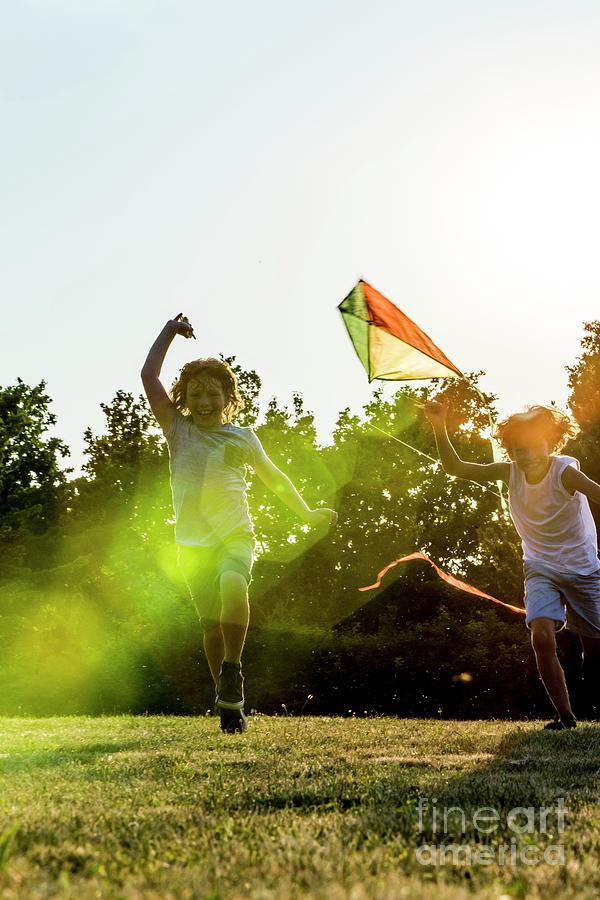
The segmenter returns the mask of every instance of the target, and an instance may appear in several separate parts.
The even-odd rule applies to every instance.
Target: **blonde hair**
[[[570,415],[554,407],[539,405],[527,406],[524,412],[513,414],[496,425],[494,436],[502,448],[510,455],[512,447],[516,440],[522,440],[526,443],[531,443],[538,440],[547,442],[550,452],[560,450],[568,441],[576,436],[579,431],[579,427]]]
[[[170,397],[177,410],[183,414],[190,414],[186,402],[187,388],[190,381],[202,379],[211,379],[217,381],[222,388],[225,398],[223,417],[225,422],[230,422],[233,417],[244,408],[245,403],[239,392],[238,382],[234,372],[226,361],[215,358],[205,358],[192,361],[183,366],[178,377],[171,387]]]

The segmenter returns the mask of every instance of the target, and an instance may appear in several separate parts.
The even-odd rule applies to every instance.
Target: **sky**
[[[316,417],[320,438],[327,442],[340,409],[359,410],[372,392],[335,308],[360,276],[371,282],[419,324],[463,372],[486,370],[480,386],[498,395],[498,410],[504,414],[530,403],[567,402],[567,367],[578,358],[584,323],[600,317],[599,217],[600,203],[600,5],[595,2],[401,2],[231,0],[226,4],[178,0],[24,0],[5,8],[0,39],[0,290],[3,330],[0,385],[46,380],[59,434],[72,448],[71,466],[82,464],[83,430],[103,431],[101,404],[121,389],[141,393],[139,373],[148,349],[166,320],[183,311],[194,325],[198,341],[175,340],[162,371],[167,385],[190,357],[223,354],[260,373],[265,400],[274,395],[285,405],[298,390]]]

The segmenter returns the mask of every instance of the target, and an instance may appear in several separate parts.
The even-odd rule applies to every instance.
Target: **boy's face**
[[[511,446],[509,454],[519,469],[523,471],[528,481],[533,482],[541,480],[547,472],[550,459],[550,454],[547,441],[538,438],[528,442],[521,439],[517,441]]]
[[[194,422],[199,428],[220,425],[223,420],[223,412],[226,404],[226,400],[223,388],[218,380],[209,376],[189,380],[186,390],[186,405],[192,416]]]

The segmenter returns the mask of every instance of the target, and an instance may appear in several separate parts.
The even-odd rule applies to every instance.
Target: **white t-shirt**
[[[600,564],[598,557],[596,529],[587,497],[578,491],[572,494],[562,485],[562,474],[567,465],[579,469],[579,462],[573,457],[553,455],[548,471],[542,481],[536,484],[528,483],[524,474],[513,461],[510,465],[509,492],[509,506],[513,521],[522,541],[524,561],[541,562],[555,571],[585,575],[596,571]]]
[[[262,449],[259,440],[250,428],[227,424],[202,428],[196,426],[191,417],[176,412],[171,424],[165,434],[169,451],[172,498],[176,518],[175,543],[193,546],[213,546],[235,533],[246,533],[252,537],[252,526],[247,503],[246,465],[254,465],[255,454]]]

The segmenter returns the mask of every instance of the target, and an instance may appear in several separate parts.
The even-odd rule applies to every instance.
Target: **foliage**
[[[311,532],[249,473],[249,496],[259,551],[252,582],[252,626],[244,659],[258,708],[278,711],[283,702],[296,709],[310,692],[316,712],[383,711],[407,714],[499,715],[541,710],[545,701],[534,670],[523,623],[493,607],[477,605],[424,579],[418,565],[391,572],[378,595],[359,593],[389,561],[420,548],[444,567],[494,595],[515,603],[522,595],[519,540],[492,489],[446,477],[436,460],[434,437],[418,406],[430,397],[446,397],[450,403],[452,440],[462,458],[484,462],[491,459],[488,435],[496,397],[477,391],[478,372],[463,381],[402,387],[391,397],[376,389],[360,415],[342,409],[329,445],[320,445],[313,416],[297,393],[287,406],[272,398],[260,416],[260,377],[231,359],[247,403],[238,422],[254,427],[269,456],[288,474],[310,506],[331,505],[339,511],[339,526],[329,534]],[[4,549],[0,577],[0,670],[5,711],[202,711],[213,702],[197,625],[176,565],[166,444],[144,398],[121,390],[102,408],[106,421],[101,435],[85,430],[86,462],[82,476],[69,482],[59,463],[67,448],[47,431],[55,424],[43,382],[33,388],[21,382],[0,391],[0,526]],[[591,478],[600,479],[595,451],[600,435],[600,323],[587,324],[580,359],[569,370],[571,404],[582,431],[570,448]],[[379,610],[376,629],[357,627],[353,614],[364,615],[375,605]],[[508,698],[496,695],[494,680],[501,671]],[[577,648],[570,647],[571,667],[576,678]],[[474,675],[469,683],[455,680],[463,671]]]
[[[49,411],[51,400],[45,392],[45,381],[31,387],[18,378],[16,385],[0,388],[0,530],[5,537],[13,537],[21,531],[38,533],[57,522],[66,483],[66,472],[61,469],[59,461],[70,453],[67,447],[58,437],[47,437],[48,432],[56,423],[56,416]]]
[[[593,480],[600,481],[600,459],[598,455],[598,447],[600,440],[600,320],[584,324],[584,336],[581,343],[583,352],[573,366],[567,368],[570,393],[569,398],[569,405],[581,430],[579,435],[570,443],[566,451],[578,457],[582,468]]]
[[[102,524],[127,517],[129,524],[142,530],[155,529],[169,517],[169,496],[167,478],[167,456],[165,442],[157,427],[146,400],[142,395],[136,398],[130,393],[118,391],[110,404],[100,404],[106,419],[106,432],[98,437],[88,427],[84,434],[86,462],[83,468],[87,476],[76,481],[79,500],[76,504],[76,516],[86,516],[93,508],[96,524]]]

